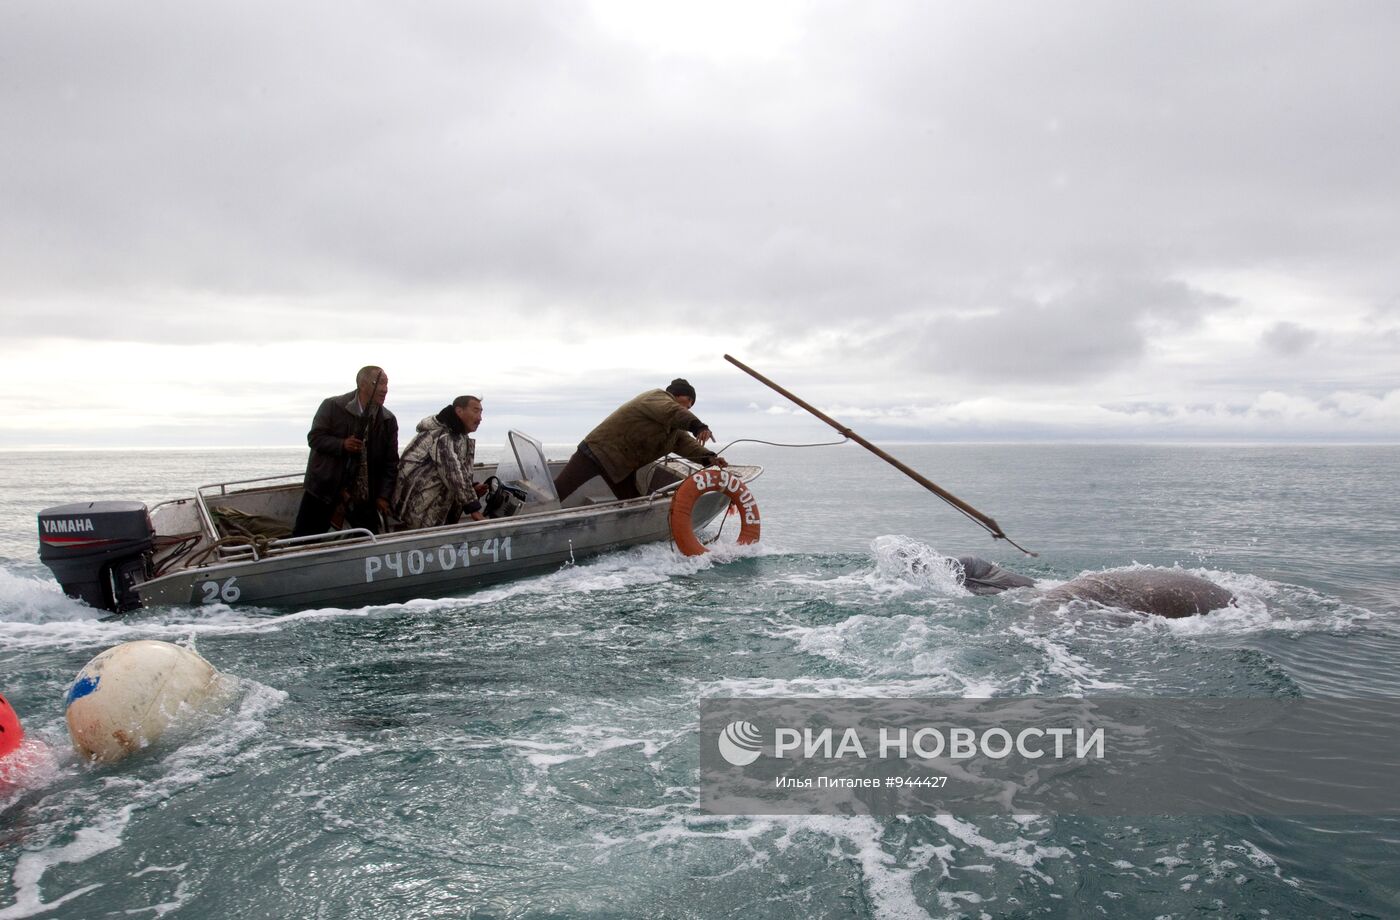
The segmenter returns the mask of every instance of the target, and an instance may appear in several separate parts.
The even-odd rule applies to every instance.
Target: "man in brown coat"
[[[387,396],[389,377],[380,367],[371,365],[357,371],[355,391],[325,399],[317,410],[307,437],[310,451],[304,482],[304,493],[293,528],[293,537],[330,531],[339,509],[344,512],[344,523],[377,533],[382,531],[381,514],[390,511],[389,500],[396,486],[398,458],[398,424],[395,415],[382,404]]]
[[[710,429],[691,412],[697,394],[685,379],[677,378],[665,389],[655,389],[642,393],[617,409],[584,438],[554,483],[561,502],[594,476],[601,476],[618,499],[639,497],[634,475],[640,467],[671,452],[701,464],[725,466],[725,461],[701,445],[713,438]]]

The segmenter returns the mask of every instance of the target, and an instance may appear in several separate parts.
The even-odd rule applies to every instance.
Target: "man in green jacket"
[[[642,393],[617,409],[584,438],[554,483],[561,502],[594,476],[601,476],[618,499],[639,497],[635,474],[640,467],[671,452],[704,465],[726,466],[725,461],[701,445],[713,438],[710,429],[691,412],[697,394],[686,379],[677,378],[665,389],[655,389]]]

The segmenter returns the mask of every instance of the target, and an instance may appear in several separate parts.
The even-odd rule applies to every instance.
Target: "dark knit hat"
[[[696,392],[694,388],[688,381],[683,378],[675,378],[666,389],[671,394],[677,396],[684,396],[689,398],[693,405],[696,400]]]

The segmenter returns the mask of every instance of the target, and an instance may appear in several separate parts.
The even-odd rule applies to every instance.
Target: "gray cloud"
[[[732,331],[735,352],[819,366],[804,382],[821,392],[832,376],[900,378],[878,391],[1070,387],[1123,374],[1200,330],[1245,312],[1216,280],[1274,274],[1304,276],[1324,299],[1374,304],[1371,335],[1329,328],[1324,350],[1293,315],[1253,316],[1251,329],[1269,327],[1254,355],[1180,353],[1172,398],[1250,402],[1266,386],[1319,396],[1334,388],[1376,393],[1394,360],[1400,154],[1391,125],[1400,100],[1400,13],[1387,4],[969,4],[799,5],[792,44],[758,56],[681,55],[611,34],[583,4],[340,3],[86,4],[0,4],[0,306],[9,339],[54,337],[104,342],[438,341],[456,336],[508,348],[530,336],[579,345],[578,374],[591,374],[615,334],[642,326],[684,338],[697,322]],[[1102,397],[1121,405],[1162,404],[1156,383]],[[633,382],[598,378],[601,393],[633,389]],[[1343,349],[1366,360],[1339,364]]]
[[[1128,366],[1142,357],[1155,333],[1193,328],[1206,316],[1233,306],[1229,299],[1199,291],[1179,282],[1150,282],[1128,279],[1099,279],[1042,301],[1008,300],[966,316],[954,313],[932,320],[924,320],[889,335],[875,346],[875,352],[900,355],[908,368],[928,374],[1016,382],[1071,382],[1088,380]]]
[[[1400,215],[1378,204],[1400,189],[1400,171],[1385,133],[1400,78],[1387,61],[1400,29],[1387,7],[1355,7],[1338,17],[1309,5],[1141,10],[1108,3],[974,11],[907,5],[877,13],[832,4],[810,13],[796,63],[738,65],[662,60],[599,34],[578,6],[415,4],[393,11],[371,4],[97,7],[61,3],[7,8],[0,34],[8,77],[0,91],[0,116],[18,129],[0,153],[0,252],[11,295],[45,304],[61,278],[63,290],[206,291],[293,298],[327,291],[466,292],[489,287],[550,308],[577,307],[617,320],[645,302],[742,312],[795,309],[836,322],[871,304],[895,312],[952,299],[972,286],[1009,283],[1033,265],[1071,284],[1112,271],[1161,279],[1188,268],[1297,257],[1345,267],[1400,231]]]
[[[1268,351],[1281,356],[1289,357],[1301,354],[1316,344],[1319,338],[1317,331],[1291,322],[1278,322],[1271,326],[1260,338],[1261,345]]]

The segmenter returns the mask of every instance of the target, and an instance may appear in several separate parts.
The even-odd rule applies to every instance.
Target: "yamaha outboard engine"
[[[140,606],[135,587],[151,576],[155,533],[145,504],[134,501],[99,501],[69,504],[45,509],[38,514],[39,557],[51,570],[67,595],[83,600],[91,606],[119,613]]]

